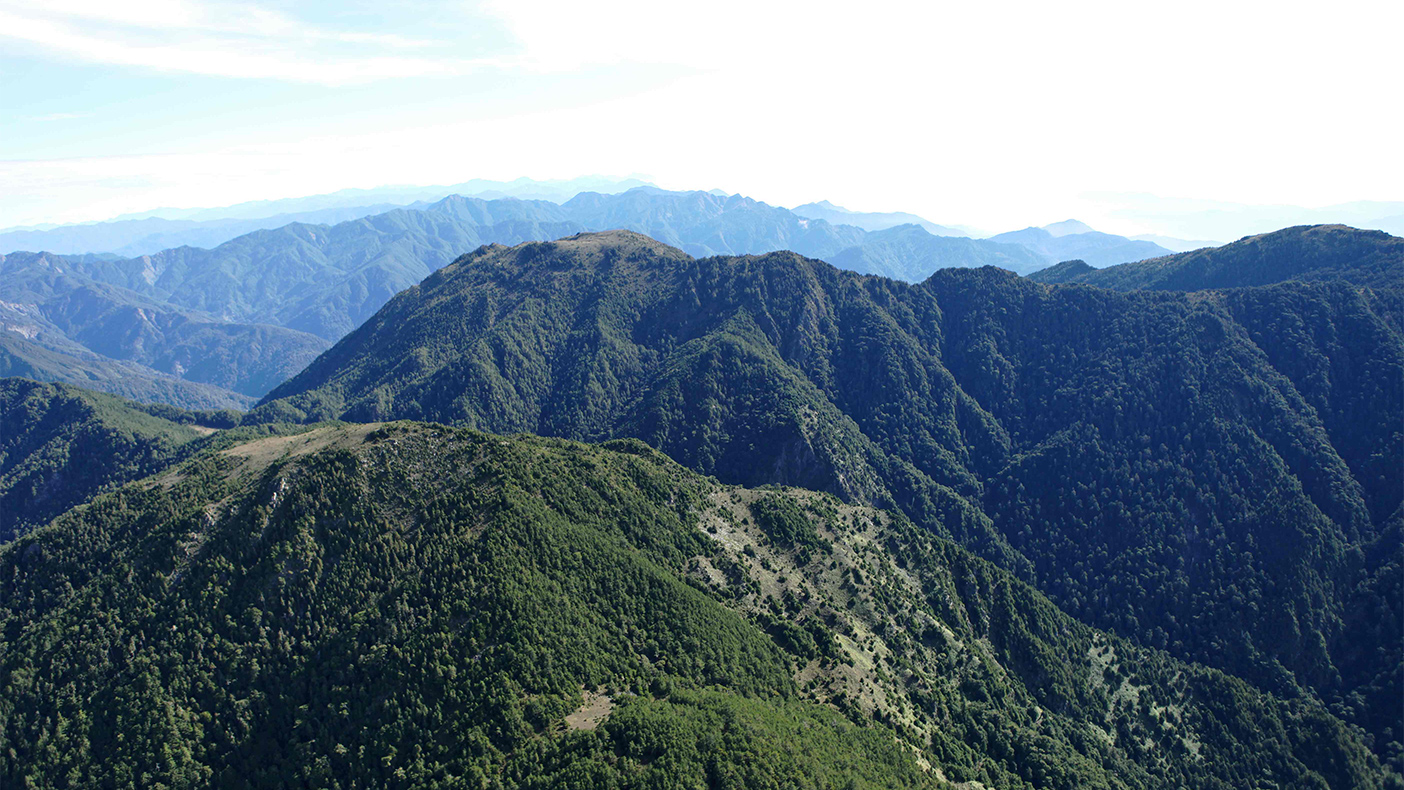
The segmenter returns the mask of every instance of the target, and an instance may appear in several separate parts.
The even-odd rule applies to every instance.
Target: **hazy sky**
[[[823,198],[859,210],[907,210],[936,221],[1003,230],[1076,216],[1119,232],[1152,231],[1108,210],[1101,194],[1132,193],[1244,203],[1319,206],[1356,200],[1404,200],[1400,37],[1404,2],[1136,2],[772,3],[755,0],[692,3],[529,0],[466,2],[221,3],[196,1],[0,0],[0,226],[99,219],[160,206],[211,206],[389,184],[443,184],[470,180],[640,174],[667,188],[718,188],[786,206]]]

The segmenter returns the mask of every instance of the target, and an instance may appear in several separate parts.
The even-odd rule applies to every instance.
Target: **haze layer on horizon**
[[[543,0],[480,2],[241,4],[178,0],[111,6],[79,0],[34,4],[0,0],[0,79],[8,111],[0,121],[0,226],[99,220],[162,206],[215,206],[393,184],[451,184],[471,179],[568,178],[585,173],[641,174],[665,189],[725,189],[786,207],[824,198],[857,211],[910,211],[935,222],[1004,230],[1076,217],[1111,232],[1185,234],[1163,220],[1186,205],[1291,207],[1399,200],[1404,164],[1393,136],[1404,115],[1393,96],[1393,33],[1404,21],[1398,4],[1351,1],[1326,13],[1303,4],[1191,3],[1168,9],[1115,4],[712,3],[670,7],[641,1],[582,5]]]

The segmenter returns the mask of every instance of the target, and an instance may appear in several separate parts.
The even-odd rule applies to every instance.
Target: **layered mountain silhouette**
[[[938,266],[995,264],[1023,272],[1039,270],[1052,261],[984,241],[940,239],[923,231],[874,233],[872,254],[856,252],[868,236],[859,228],[811,220],[748,198],[700,192],[673,192],[641,187],[619,194],[583,193],[562,205],[546,201],[450,197],[420,209],[399,209],[330,226],[297,223],[249,233],[210,249],[183,247],[129,259],[101,255],[61,256],[72,273],[140,293],[146,297],[234,322],[273,324],[335,340],[368,318],[390,298],[456,257],[485,243],[512,244],[563,237],[579,231],[622,227],[646,234],[698,256],[793,249],[813,257],[840,258],[862,271],[922,279]],[[913,252],[911,261],[893,263],[895,248]]]
[[[21,253],[0,257],[0,331],[7,342],[10,374],[34,375],[48,369],[53,379],[101,389],[112,389],[100,370],[80,374],[81,369],[104,368],[128,373],[112,373],[113,385],[121,388],[123,379],[133,377],[148,383],[131,382],[115,392],[141,398],[141,388],[166,377],[224,391],[230,405],[248,403],[290,376],[328,346],[316,336],[273,325],[223,321],[208,314],[184,308],[85,275],[82,270],[105,264],[105,260],[73,261],[54,255]],[[186,398],[181,405],[216,406],[196,397]]]
[[[505,197],[562,202],[585,190],[611,194],[647,184],[639,180],[586,177],[561,181],[539,181],[523,178],[505,182],[477,179],[449,186],[349,189],[327,194],[285,199],[252,201],[222,208],[196,209],[157,209],[104,222],[0,230],[0,252],[40,250],[61,254],[109,253],[121,256],[142,256],[177,247],[213,247],[254,230],[279,228],[291,223],[335,224],[402,208],[423,208],[449,196],[460,195],[490,200]]]
[[[994,266],[1022,274],[1028,274],[1045,269],[1048,258],[1017,244],[1005,244],[960,237],[933,235],[920,226],[909,224],[869,233],[861,245],[849,248],[827,258],[828,262],[842,269],[912,282],[924,280],[939,269]]]
[[[1149,241],[1139,241],[1120,236],[1098,232],[1077,220],[1068,220],[1040,228],[1033,227],[991,236],[989,241],[1020,246],[1052,262],[1081,260],[1093,267],[1103,267],[1165,255],[1172,251]]]
[[[1231,677],[1093,629],[1069,617],[1021,581],[901,518],[809,491],[733,488],[684,469],[637,441],[597,446],[400,422],[325,426],[226,443],[78,507],[0,551],[0,780],[5,786],[110,785],[424,787],[443,783],[509,787],[951,787],[1253,787],[1377,788],[1393,781],[1355,732],[1315,700],[1276,698]]]
[[[854,226],[870,232],[884,230],[902,225],[918,225],[931,234],[938,236],[972,236],[977,235],[966,228],[954,227],[936,224],[910,213],[902,212],[862,212],[852,211],[833,204],[826,200],[796,206],[791,211],[801,217],[812,219],[822,219],[832,224]]]
[[[253,398],[217,387],[187,381],[135,363],[112,360],[89,351],[76,343],[37,343],[11,331],[0,331],[0,376],[26,378],[38,381],[69,383],[147,403],[167,404],[189,409],[246,409],[254,402]]]
[[[1379,295],[1344,282],[1300,283],[1200,297],[1170,293],[1055,287],[992,268],[943,270],[919,285],[857,275],[792,253],[696,259],[638,234],[613,232],[513,247],[487,245],[409,289],[262,402],[252,421],[425,419],[500,433],[525,432],[589,440],[636,436],[689,467],[731,483],[797,485],[899,510],[936,534],[952,538],[1029,579],[1075,616],[1290,695],[1310,691],[1371,732],[1390,755],[1398,738],[1393,701],[1400,695],[1400,655],[1362,651],[1360,646],[1396,644],[1399,619],[1370,613],[1397,610],[1401,481],[1396,473],[1404,461],[1404,343]],[[1361,232],[1356,240],[1394,250],[1391,239]]]

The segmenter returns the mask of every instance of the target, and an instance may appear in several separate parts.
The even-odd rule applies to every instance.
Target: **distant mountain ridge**
[[[1097,268],[1169,254],[1172,251],[1151,242],[1131,240],[1125,237],[1093,231],[1086,225],[1073,219],[1040,228],[1033,227],[989,237],[990,242],[1019,245],[1052,262],[1080,259]]]
[[[91,352],[75,343],[66,346],[37,343],[11,331],[0,331],[0,377],[22,377],[42,382],[59,382],[99,391],[146,403],[161,403],[189,409],[246,409],[254,402],[254,398],[217,387],[188,381],[135,363],[109,359]]]
[[[395,204],[373,204],[359,207],[330,208],[302,212],[277,214],[255,218],[222,218],[207,220],[168,219],[157,217],[62,226],[43,230],[16,230],[0,231],[0,249],[6,252],[40,250],[61,254],[109,253],[117,257],[135,257],[183,246],[214,247],[238,236],[261,229],[277,228],[292,223],[333,224],[395,209]]]
[[[129,259],[96,255],[68,256],[64,259],[81,275],[228,321],[273,324],[335,340],[365,320],[396,293],[415,284],[452,259],[483,244],[550,240],[582,231],[622,228],[644,233],[696,256],[750,253],[792,249],[809,256],[841,260],[859,272],[889,274],[912,280],[923,279],[939,266],[998,265],[1022,273],[1041,269],[1048,261],[1016,248],[985,241],[936,237],[923,230],[883,231],[872,235],[873,250],[860,253],[869,235],[859,228],[799,217],[790,211],[737,195],[721,196],[705,192],[672,192],[641,186],[619,194],[583,193],[564,203],[509,198],[490,200],[452,196],[420,209],[402,208],[329,226],[295,223],[275,229],[257,230],[210,249],[183,247]],[[903,250],[904,260],[894,261],[895,250]]]
[[[75,346],[111,361],[148,368],[154,377],[167,376],[257,398],[301,368],[328,345],[323,339],[279,326],[223,321],[82,274],[83,265],[51,254],[20,254],[0,256],[0,332],[20,337],[55,354],[72,355]],[[105,383],[67,375],[57,379],[105,390]],[[140,397],[136,391],[118,393]]]
[[[1340,225],[1297,226],[1242,239],[1224,246],[1170,255],[1099,269],[1067,262],[1030,275],[1033,280],[1050,283],[1078,283],[1120,290],[1195,290],[1269,285],[1290,280],[1313,281],[1340,281],[1377,288],[1404,288],[1404,240],[1380,231],[1360,230]]]
[[[912,282],[924,280],[938,270],[946,268],[975,268],[983,266],[994,266],[1022,274],[1029,274],[1044,267],[1048,259],[1022,246],[955,236],[933,236],[919,225],[900,225],[868,233],[861,244],[824,259],[839,268]]]
[[[586,177],[568,180],[540,181],[524,178],[509,182],[477,180],[441,187],[386,187],[371,189],[350,189],[324,195],[249,202],[223,208],[203,209],[161,209],[122,216],[110,221],[49,227],[0,229],[0,253],[41,250],[61,254],[107,253],[125,257],[147,255],[180,246],[211,248],[254,230],[279,228],[291,223],[334,224],[403,208],[423,208],[452,195],[466,195],[490,200],[505,197],[561,203],[583,191],[613,193],[651,184],[639,180]]]
[[[836,225],[841,224],[854,226],[870,232],[885,230],[896,226],[912,224],[920,226],[934,236],[961,236],[970,237],[975,235],[969,228],[939,225],[913,214],[902,212],[862,212],[852,211],[823,200],[794,207],[790,210],[799,216],[810,219],[822,219]]]

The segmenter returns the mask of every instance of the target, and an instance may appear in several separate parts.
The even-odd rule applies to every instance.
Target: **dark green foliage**
[[[0,783],[8,787],[305,786],[334,787],[938,787],[917,757],[954,779],[1002,787],[1379,787],[1388,778],[1356,737],[1310,699],[1283,703],[1232,679],[1108,637],[1070,619],[1027,585],[903,520],[803,492],[729,490],[631,442],[617,451],[534,437],[504,438],[434,425],[331,426],[210,450],[163,474],[105,495],[0,550]],[[764,534],[737,517],[759,499],[762,512],[805,513],[808,527],[788,526],[832,544],[807,560],[762,546],[746,556],[735,544]],[[593,730],[567,716],[602,696],[614,705]]]
[[[1291,280],[1314,281],[1343,281],[1359,286],[1394,289],[1404,286],[1404,240],[1380,231],[1359,230],[1341,225],[1297,226],[1246,238],[1230,244],[1097,269],[1063,263],[1030,275],[1033,280],[1050,283],[1079,283],[1115,289],[1194,290],[1267,285]]]
[[[63,384],[42,383],[20,378],[0,378],[0,545],[111,488],[156,473],[205,449],[217,449],[263,437],[300,433],[309,429],[303,425],[271,423],[239,428],[240,411],[188,411],[164,404],[143,404]]]
[[[852,788],[936,788],[942,784],[920,768],[890,735],[875,728],[855,726],[836,712],[801,703],[744,699],[725,693],[679,691],[662,700],[640,697],[627,700],[597,732],[572,734],[514,756],[508,761],[503,784],[528,788],[609,788],[702,787],[725,789],[778,788],[845,790]]]
[[[825,548],[824,543],[814,530],[810,519],[792,499],[779,496],[764,496],[751,503],[750,510],[757,524],[771,541],[786,549],[796,550],[807,556],[812,551]]]
[[[24,379],[0,379],[0,543],[48,520],[103,490],[156,472],[177,457],[178,447],[199,438],[194,415],[166,406],[157,417],[145,412],[141,406],[106,395],[58,384],[44,384]],[[169,420],[171,412],[184,417],[183,424]]]
[[[585,234],[559,243],[480,249],[412,288],[259,405],[251,419],[428,419],[503,432],[522,431],[594,440],[634,435],[690,467],[730,482],[795,484],[901,510],[918,523],[1024,575],[1079,618],[1287,695],[1314,694],[1387,744],[1399,735],[1384,723],[1395,701],[1363,692],[1382,687],[1401,664],[1398,642],[1356,647],[1380,632],[1359,613],[1385,606],[1379,568],[1397,553],[1398,537],[1383,524],[1400,506],[1404,443],[1404,346],[1381,294],[1341,284],[1295,284],[1246,292],[1194,295],[1050,287],[994,269],[942,270],[918,286],[846,273],[791,254],[695,260],[634,234]]]

